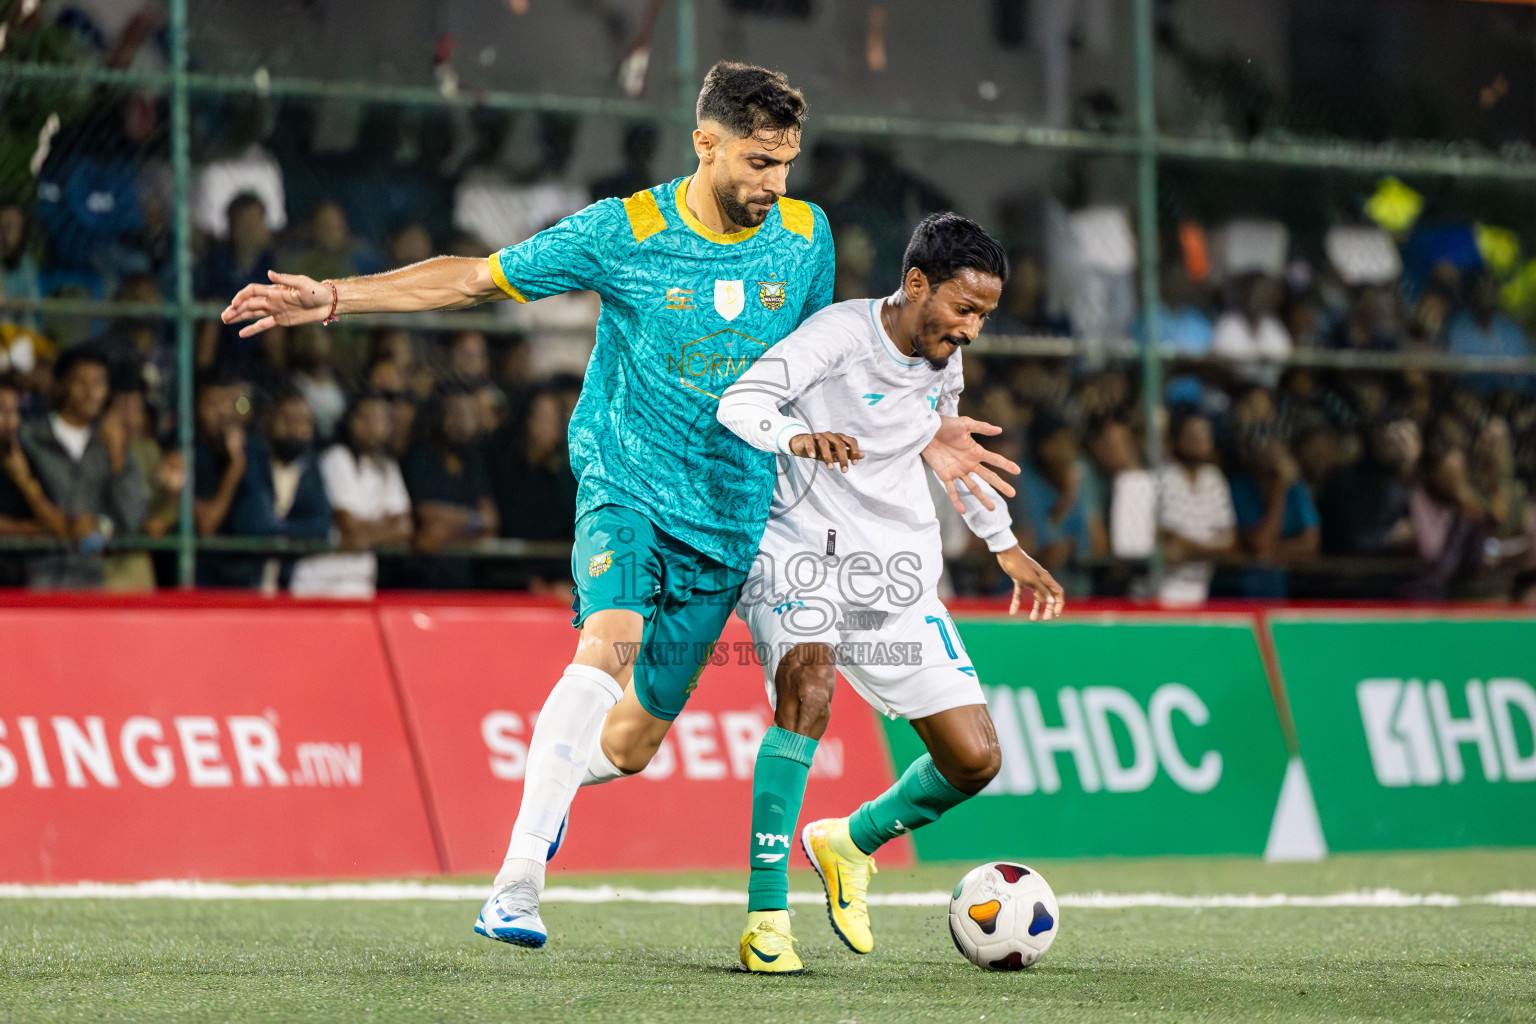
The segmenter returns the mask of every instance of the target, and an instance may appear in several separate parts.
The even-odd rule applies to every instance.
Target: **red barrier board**
[[[538,710],[571,658],[577,637],[567,612],[535,608],[423,606],[380,608],[385,640],[429,782],[451,872],[492,872],[500,866],[520,800],[527,745]],[[723,634],[725,663],[709,667],[651,766],[638,777],[581,789],[574,804],[570,835],[551,871],[745,870],[748,856],[752,770],[760,738],[771,722],[760,666],[749,656],[750,636],[744,624],[733,618]],[[892,783],[889,757],[873,711],[844,685],[834,699],[831,725],[814,761],[801,821],[847,813]],[[911,864],[911,843],[904,838],[881,850],[882,863]]]
[[[7,609],[0,622],[0,879],[24,882],[174,878],[289,878],[426,874],[440,870],[417,775],[371,609],[83,609]]]

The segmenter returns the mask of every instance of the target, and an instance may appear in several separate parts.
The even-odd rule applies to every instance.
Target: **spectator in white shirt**
[[[482,247],[496,248],[516,244],[588,205],[590,201],[587,190],[563,180],[574,147],[578,122],[567,115],[550,112],[537,118],[539,158],[537,165],[519,173],[509,173],[499,153],[504,144],[502,125],[488,126],[480,164],[465,171],[454,193],[453,226],[477,238]]]
[[[192,214],[194,225],[201,231],[222,242],[227,236],[229,228],[226,213],[235,197],[250,194],[261,200],[261,211],[271,233],[282,232],[287,225],[285,196],[281,169],[275,158],[258,144],[252,143],[238,154],[209,162],[196,170],[193,183]]]
[[[1168,567],[1161,584],[1159,598],[1169,604],[1200,604],[1206,599],[1214,567],[1212,560],[1228,555],[1234,549],[1236,520],[1227,481],[1215,462],[1215,445],[1210,421],[1196,412],[1176,413],[1169,431],[1173,460],[1163,466],[1159,474],[1159,526],[1163,551]]]
[[[1144,559],[1152,553],[1156,535],[1156,483],[1152,473],[1144,468],[1134,431],[1126,420],[1112,416],[1095,425],[1090,431],[1088,450],[1090,455],[1089,472],[1085,479],[1097,514],[1106,527],[1110,552],[1117,558]]]
[[[398,464],[387,448],[393,431],[391,402],[383,395],[367,394],[356,400],[343,421],[343,441],[326,450],[320,460],[320,470],[334,515],[340,552],[303,559],[295,567],[290,590],[296,595],[367,599],[374,595],[377,578],[377,559],[373,549],[379,545],[407,543],[414,533],[410,500]]]
[[[1252,274],[1241,279],[1236,288],[1237,307],[1222,314],[1214,324],[1211,351],[1216,355],[1243,362],[1233,367],[1233,376],[1240,381],[1262,385],[1272,389],[1278,384],[1283,362],[1293,351],[1292,337],[1277,316],[1283,297],[1281,282],[1260,274]]]

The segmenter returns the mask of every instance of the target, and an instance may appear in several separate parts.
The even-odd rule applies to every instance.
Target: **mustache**
[[[764,193],[760,195],[747,196],[746,202],[772,206],[776,204],[779,198],[777,195],[770,193]]]

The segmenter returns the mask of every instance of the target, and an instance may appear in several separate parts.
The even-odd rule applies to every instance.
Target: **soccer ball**
[[[957,950],[970,962],[986,970],[1013,971],[1030,967],[1046,952],[1056,937],[1060,913],[1053,890],[1039,873],[1021,864],[994,861],[974,868],[956,885],[949,909],[949,928]]]

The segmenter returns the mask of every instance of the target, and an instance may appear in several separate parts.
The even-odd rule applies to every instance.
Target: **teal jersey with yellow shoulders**
[[[663,531],[733,569],[749,570],[764,528],[775,478],[775,456],[746,445],[715,419],[719,396],[758,357],[832,299],[834,270],[833,242],[825,215],[813,204],[782,198],[758,227],[723,235],[709,229],[686,207],[687,177],[618,199],[602,200],[488,259],[494,279],[516,301],[529,301],[574,289],[591,289],[602,297],[595,346],[569,429],[571,464],[578,482],[578,517],[602,505],[619,505],[644,513]]]

